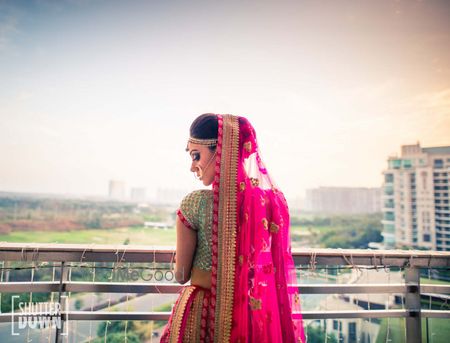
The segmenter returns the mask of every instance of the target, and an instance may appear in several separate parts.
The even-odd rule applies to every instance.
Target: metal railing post
[[[408,266],[405,270],[405,281],[408,288],[405,297],[405,306],[409,313],[409,314],[406,318],[406,341],[409,343],[420,343],[422,339],[421,320],[421,309],[420,286],[420,269],[416,267]]]
[[[62,337],[61,333],[65,332],[64,331],[64,325],[66,316],[62,316],[62,312],[70,310],[65,308],[65,300],[63,303],[62,298],[64,292],[65,294],[65,284],[67,280],[68,272],[68,271],[65,267],[65,263],[63,260],[61,263],[60,280],[58,292],[58,300],[60,307],[61,313],[61,326],[60,328],[56,327],[55,338],[55,343],[61,343],[62,341]]]

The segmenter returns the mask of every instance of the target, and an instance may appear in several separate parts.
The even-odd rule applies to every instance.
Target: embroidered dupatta
[[[212,284],[209,302],[209,336],[215,342],[305,342],[298,290],[290,285],[296,284],[296,276],[290,246],[288,205],[282,192],[277,189],[262,161],[258,148],[255,130],[246,118],[229,115],[218,115],[218,138],[213,187],[214,200],[212,234]],[[292,314],[294,310],[297,314],[294,320]]]

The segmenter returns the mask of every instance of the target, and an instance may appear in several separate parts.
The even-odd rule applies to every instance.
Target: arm
[[[197,233],[193,230],[185,226],[177,215],[176,222],[177,239],[176,248],[175,277],[176,281],[182,284],[186,283],[190,278],[193,259],[195,251],[197,240]]]

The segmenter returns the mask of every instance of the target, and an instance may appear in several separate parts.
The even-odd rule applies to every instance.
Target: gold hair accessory
[[[188,140],[188,142],[195,144],[210,146],[214,146],[217,145],[218,140],[216,139],[202,139],[191,137]]]

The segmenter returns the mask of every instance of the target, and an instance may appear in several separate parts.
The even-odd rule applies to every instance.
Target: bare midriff
[[[209,289],[211,288],[211,271],[207,271],[194,267],[193,267],[191,271],[191,285],[194,285]]]

